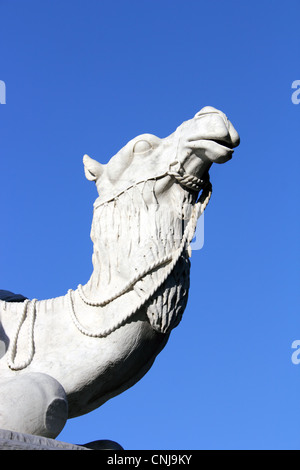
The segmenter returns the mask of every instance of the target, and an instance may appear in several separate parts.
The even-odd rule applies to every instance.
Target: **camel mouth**
[[[236,146],[231,143],[226,142],[219,140],[214,140],[215,144],[216,143],[225,150],[230,152],[233,153],[234,151],[234,147]]]

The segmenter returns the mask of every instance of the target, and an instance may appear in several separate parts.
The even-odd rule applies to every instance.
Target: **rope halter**
[[[173,176],[179,183],[181,185],[193,191],[199,191],[204,188],[204,186],[208,183],[209,179],[208,173],[205,174],[205,179],[201,179],[195,176],[190,174],[185,171],[182,165],[179,161],[176,160],[170,164],[169,168],[168,175]],[[175,167],[172,170],[171,167]]]

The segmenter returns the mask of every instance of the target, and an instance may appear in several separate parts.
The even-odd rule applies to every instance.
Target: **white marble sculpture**
[[[85,176],[95,183],[100,196],[95,200],[91,236],[94,245],[93,260],[94,270],[88,282],[58,298],[17,302],[0,301],[0,428],[54,438],[60,433],[67,419],[87,413],[133,385],[148,371],[157,355],[166,344],[172,329],[178,325],[187,302],[189,283],[189,244],[193,237],[198,217],[205,209],[211,193],[208,171],[213,162],[223,163],[229,160],[240,138],[225,114],[211,107],[205,107],[190,120],[179,126],[174,133],[162,139],[148,133],[134,138],[104,166],[88,156],[84,156]]]

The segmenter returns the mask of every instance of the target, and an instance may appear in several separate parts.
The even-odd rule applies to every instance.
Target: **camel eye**
[[[133,150],[134,153],[139,153],[139,154],[148,152],[148,151],[152,149],[152,147],[150,143],[148,141],[144,140],[140,140],[135,143]]]

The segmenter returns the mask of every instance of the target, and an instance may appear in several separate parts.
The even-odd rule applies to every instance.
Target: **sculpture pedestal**
[[[15,432],[8,430],[0,429],[0,450],[124,450],[117,442],[106,440],[101,440],[82,445],[71,444],[48,438],[27,434]]]

